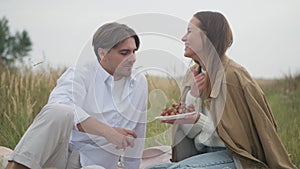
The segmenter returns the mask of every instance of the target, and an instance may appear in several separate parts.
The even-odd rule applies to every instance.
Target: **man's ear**
[[[100,58],[102,60],[104,56],[105,56],[107,52],[103,49],[102,48],[98,48],[98,55]]]

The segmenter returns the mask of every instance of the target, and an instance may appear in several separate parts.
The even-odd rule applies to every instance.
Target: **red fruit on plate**
[[[162,109],[161,117],[162,116],[167,116],[180,114],[187,113],[195,111],[195,106],[192,104],[191,104],[187,106],[186,105],[184,102],[181,102],[177,104],[173,103],[170,108],[166,108]]]

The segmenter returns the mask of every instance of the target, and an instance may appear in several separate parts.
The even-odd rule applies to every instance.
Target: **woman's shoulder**
[[[233,85],[241,85],[243,86],[249,83],[253,83],[254,81],[250,74],[246,69],[246,68],[236,62],[232,59],[228,59],[228,63],[225,66],[225,71],[226,79],[227,83],[229,83]]]

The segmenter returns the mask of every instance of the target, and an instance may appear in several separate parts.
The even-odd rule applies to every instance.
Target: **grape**
[[[180,114],[187,113],[195,111],[195,106],[192,104],[191,104],[187,106],[186,105],[184,102],[181,102],[177,103],[173,103],[171,106],[171,107],[162,109],[161,116],[167,116]]]

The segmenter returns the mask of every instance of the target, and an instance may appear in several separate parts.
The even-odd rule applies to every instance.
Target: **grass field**
[[[13,149],[32,121],[35,116],[46,103],[50,92],[55,85],[57,79],[65,69],[51,70],[53,69],[32,72],[28,69],[23,70],[22,73],[18,70],[8,70],[0,68],[0,145]],[[278,132],[292,159],[294,164],[300,167],[300,90],[300,75],[295,76],[288,76],[282,79],[276,80],[258,80],[266,95],[275,116],[278,126]],[[146,147],[157,145],[161,145],[170,144],[170,125],[162,124],[152,118],[159,114],[164,105],[167,105],[178,101],[180,94],[179,85],[175,79],[164,79],[156,77],[152,77],[148,76],[149,92],[149,105],[147,131]]]

